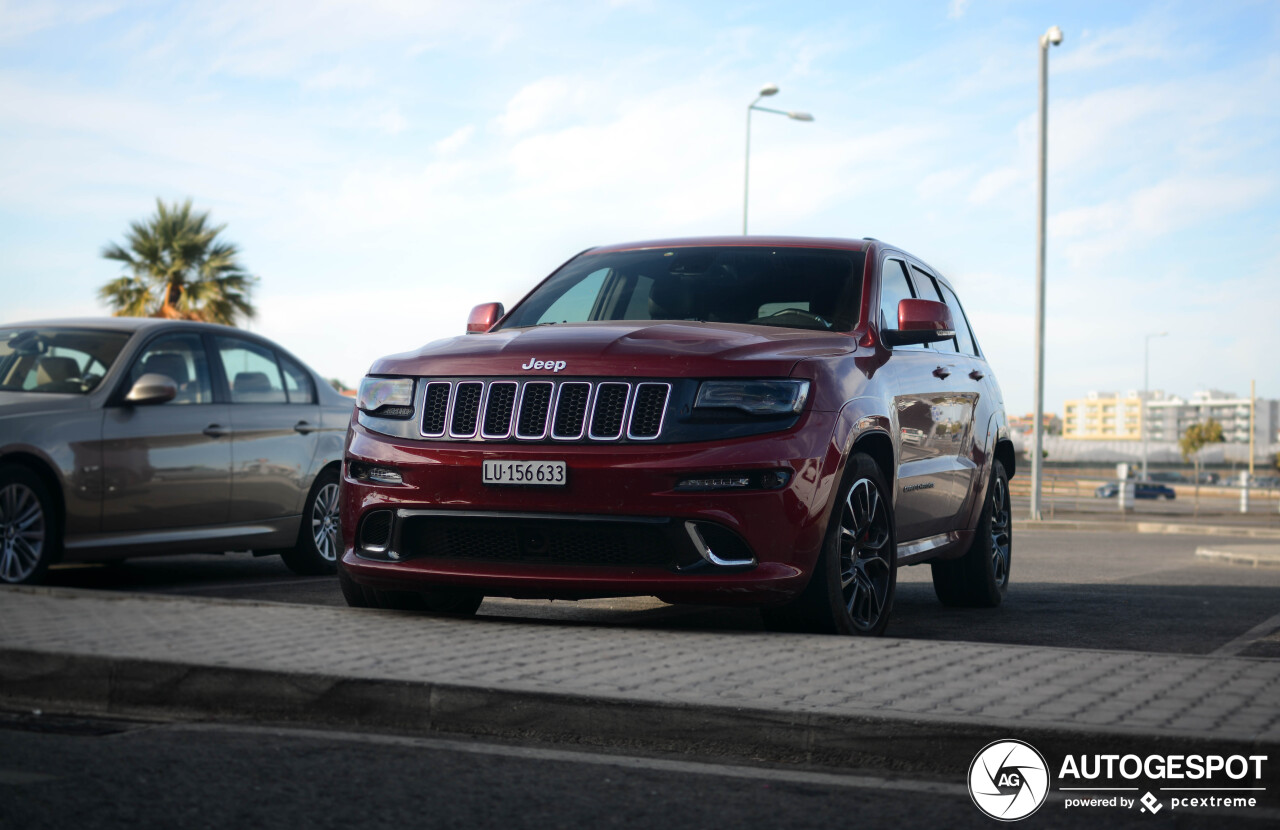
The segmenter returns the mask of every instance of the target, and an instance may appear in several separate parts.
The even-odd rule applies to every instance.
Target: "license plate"
[[[482,483],[487,484],[514,485],[538,485],[561,486],[567,484],[567,463],[562,461],[541,461],[537,462],[502,460],[484,460],[482,471]]]

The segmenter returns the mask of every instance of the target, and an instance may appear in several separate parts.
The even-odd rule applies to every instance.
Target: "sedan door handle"
[[[950,376],[950,371],[946,368],[942,366],[938,366],[932,373],[932,374],[940,379],[945,379]]]
[[[203,429],[203,434],[212,438],[217,438],[227,436],[232,434],[232,430],[217,424],[212,424]]]
[[[980,370],[975,369],[969,373],[969,377],[975,381],[979,381],[984,378],[984,374]]]
[[[315,427],[305,421],[300,421],[292,428],[297,432],[303,435],[307,435],[319,428]]]

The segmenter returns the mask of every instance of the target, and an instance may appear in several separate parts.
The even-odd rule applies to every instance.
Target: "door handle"
[[[975,381],[979,381],[984,378],[984,374],[980,370],[975,369],[969,373],[969,377]]]
[[[306,420],[300,421],[294,425],[293,429],[300,434],[305,435],[317,430],[318,428],[311,425]]]
[[[950,371],[946,368],[942,366],[939,366],[931,373],[940,379],[945,379],[950,376]]]
[[[203,429],[203,434],[212,438],[217,438],[227,436],[232,434],[232,430],[217,424],[212,424]]]

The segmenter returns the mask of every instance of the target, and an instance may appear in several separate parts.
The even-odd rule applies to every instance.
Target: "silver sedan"
[[[302,574],[332,573],[341,544],[338,509],[342,444],[353,404],[290,353],[264,338],[225,326],[159,319],[109,318],[47,321],[0,326],[0,583],[38,583],[53,562],[101,561],[167,553],[242,550],[280,554],[291,569]]]

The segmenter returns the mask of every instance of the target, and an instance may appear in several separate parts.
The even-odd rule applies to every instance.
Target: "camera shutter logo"
[[[968,785],[972,800],[981,811],[992,818],[1003,821],[1016,821],[1033,814],[1046,800],[1050,785],[1048,766],[1042,755],[1030,745],[1018,740],[1009,739],[991,743],[982,749],[973,760],[969,769]]]

